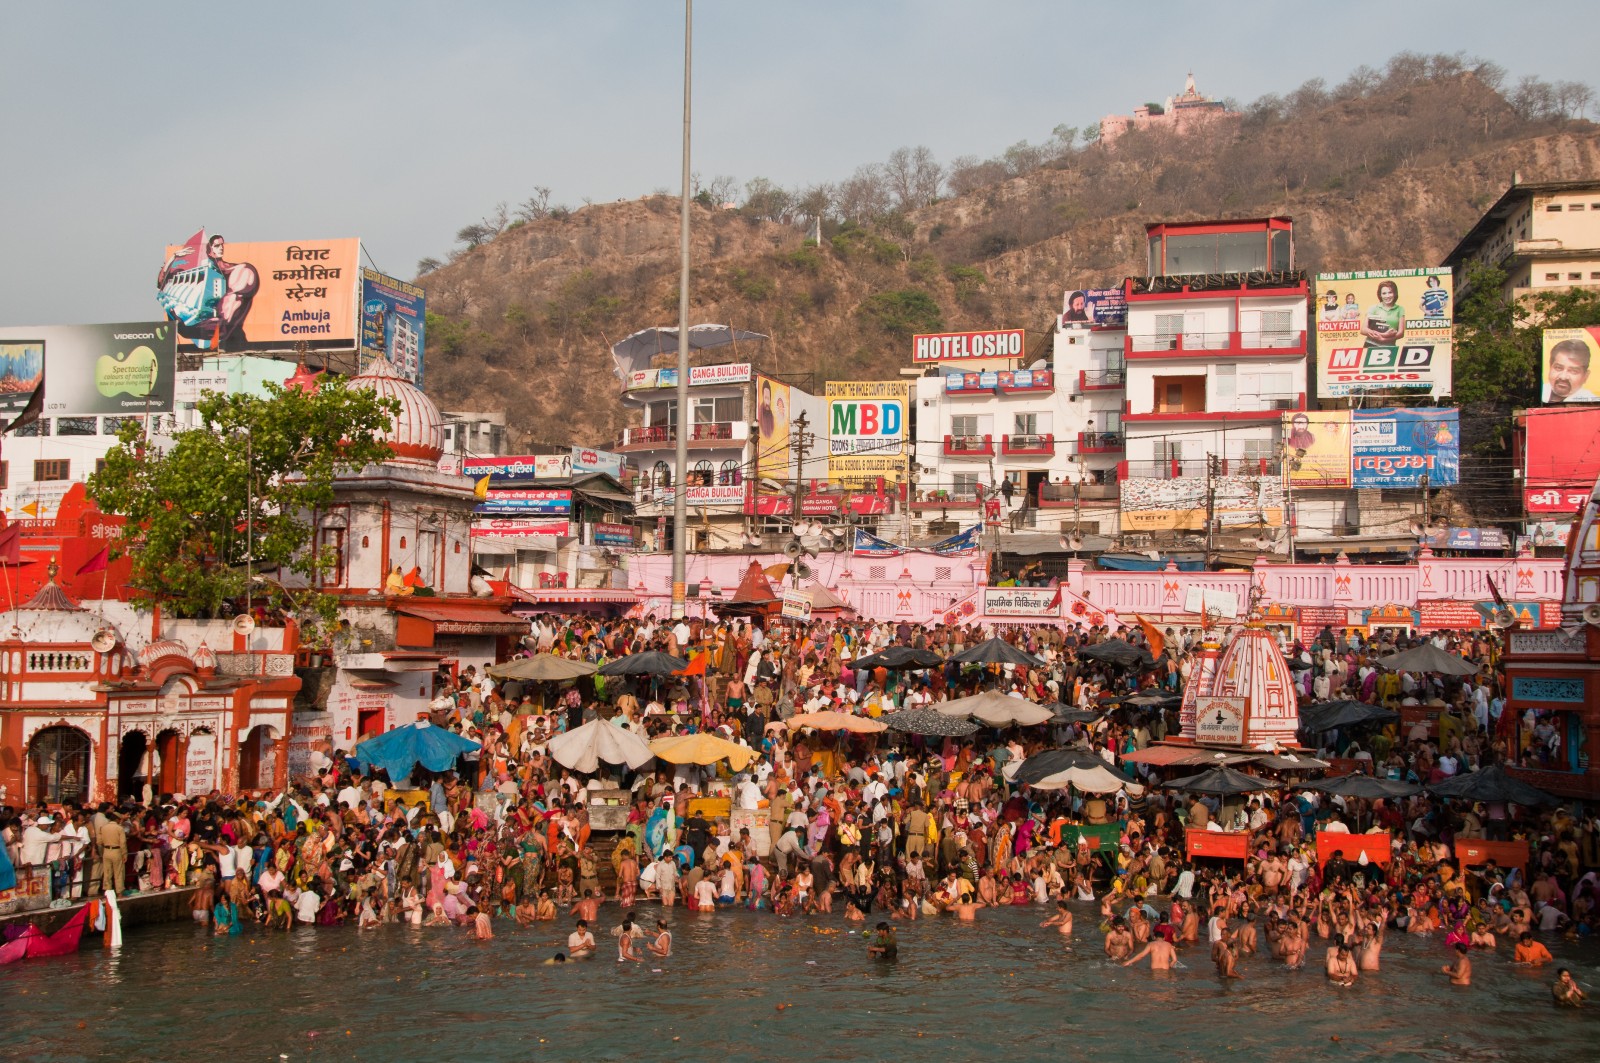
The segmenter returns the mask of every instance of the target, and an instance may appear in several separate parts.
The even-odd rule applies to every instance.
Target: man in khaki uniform
[[[119,895],[124,892],[127,848],[126,835],[117,812],[106,812],[106,821],[97,829],[96,838],[102,864],[101,889],[113,889]]]

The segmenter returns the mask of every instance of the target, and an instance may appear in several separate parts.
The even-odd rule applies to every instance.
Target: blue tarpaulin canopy
[[[460,755],[479,750],[481,744],[424,721],[417,721],[363,741],[357,745],[352,757],[363,768],[382,768],[393,783],[408,778],[418,763],[428,771],[439,772],[453,770]]]

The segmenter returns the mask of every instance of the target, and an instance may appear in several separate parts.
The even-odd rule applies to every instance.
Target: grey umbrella
[[[953,655],[950,659],[963,664],[1011,664],[1032,667],[1041,667],[1044,662],[1001,638],[995,637],[973,646]]]
[[[1430,641],[1423,645],[1406,651],[1379,658],[1378,664],[1391,671],[1405,671],[1465,676],[1476,674],[1479,670],[1479,666],[1440,649]]]
[[[1161,784],[1167,788],[1187,792],[1223,796],[1230,796],[1278,789],[1279,784],[1237,771],[1226,766],[1216,766],[1196,775],[1184,777]]]
[[[1019,784],[1032,784],[1063,771],[1075,768],[1104,768],[1126,783],[1136,781],[1124,772],[1106,763],[1101,757],[1090,751],[1070,748],[1058,748],[1039,752],[1028,758],[1021,764],[1012,777],[1012,781]]]
[[[1120,639],[1112,639],[1076,649],[1077,655],[1081,658],[1124,666],[1154,664],[1154,659],[1147,650]]]
[[[962,737],[974,733],[980,729],[980,725],[967,718],[947,715],[928,708],[918,708],[885,715],[879,719],[891,728],[905,733],[952,737]]]
[[[1507,774],[1500,765],[1492,765],[1479,771],[1460,774],[1425,788],[1436,797],[1457,798],[1488,802],[1505,802],[1530,806],[1559,804],[1561,799]]]
[[[1366,799],[1385,799],[1409,797],[1420,791],[1420,787],[1409,783],[1363,775],[1349,775],[1330,779],[1317,780],[1305,784],[1304,788],[1341,796]]]
[[[487,672],[494,679],[518,679],[542,682],[557,682],[594,674],[598,667],[590,662],[561,657],[546,652],[530,657],[517,659],[488,667]]]
[[[903,646],[891,646],[877,653],[856,659],[851,665],[852,669],[874,669],[881,667],[891,670],[917,670],[937,666],[944,663],[944,658],[929,650]]]
[[[659,651],[647,651],[642,653],[632,654],[601,665],[598,670],[601,675],[608,676],[639,675],[670,675],[687,668],[688,662],[675,656]]]
[[[1390,709],[1350,700],[1337,700],[1310,705],[1301,711],[1301,728],[1311,733],[1317,733],[1368,722],[1391,722],[1399,719],[1399,714]]]
[[[1053,702],[1042,706],[1051,711],[1054,722],[1063,723],[1088,723],[1099,719],[1103,713],[1093,710],[1080,709],[1057,702]]]

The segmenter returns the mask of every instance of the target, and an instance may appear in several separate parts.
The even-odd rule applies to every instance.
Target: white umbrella
[[[1033,726],[1050,721],[1054,716],[1051,710],[1029,701],[988,689],[980,694],[950,701],[933,703],[932,707],[944,715],[955,716],[971,716],[989,726],[1000,727],[1015,724]]]
[[[1068,768],[1030,785],[1036,790],[1059,790],[1071,786],[1088,793],[1110,793],[1124,788],[1134,797],[1140,796],[1145,789],[1142,785],[1127,782],[1104,768],[1096,767]]]
[[[578,772],[591,773],[598,771],[600,762],[636,769],[651,761],[655,756],[646,742],[638,736],[606,721],[597,719],[549,740],[548,750],[553,759],[564,766]]]

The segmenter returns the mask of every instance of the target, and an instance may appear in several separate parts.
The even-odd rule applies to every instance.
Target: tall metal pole
[[[680,230],[679,336],[676,399],[677,408],[672,581],[672,617],[681,620],[686,610],[686,574],[688,433],[690,429],[689,394],[689,356],[690,214],[691,79],[692,69],[692,0],[685,0],[684,81]]]

